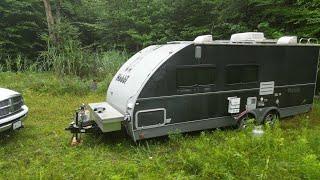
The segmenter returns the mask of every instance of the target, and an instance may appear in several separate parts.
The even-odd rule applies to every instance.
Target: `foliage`
[[[33,73],[0,73],[0,86],[12,88],[23,92],[26,104],[30,107],[29,117],[25,120],[25,128],[17,132],[6,133],[0,135],[0,179],[214,179],[312,179],[316,179],[320,176],[319,172],[320,164],[320,139],[319,135],[320,127],[320,101],[315,102],[313,109],[310,113],[282,120],[280,126],[272,129],[265,128],[265,134],[261,137],[255,137],[250,130],[245,131],[227,130],[211,130],[193,133],[181,134],[174,133],[167,137],[146,140],[134,144],[130,138],[121,134],[88,134],[83,136],[84,141],[80,146],[71,147],[69,143],[71,135],[63,130],[71,120],[73,110],[77,108],[79,104],[83,103],[103,101],[106,95],[103,91],[97,93],[89,92],[84,96],[77,92],[78,87],[69,86],[61,92],[59,81],[53,74]],[[43,82],[43,86],[51,87],[46,90],[39,90],[35,87],[33,82],[27,83],[28,81]],[[75,79],[66,77],[66,86]]]
[[[0,0],[0,5],[0,64],[6,64],[5,60],[10,60],[14,59],[18,56],[28,57],[29,58],[36,57],[40,51],[45,49],[45,45],[41,39],[40,35],[44,33],[46,28],[45,19],[44,13],[42,5],[40,1],[32,0],[16,1],[18,0]]]
[[[59,38],[59,42],[58,45],[54,45],[49,38],[46,38],[49,46],[48,50],[42,52],[40,58],[43,59],[45,69],[54,71],[58,76],[71,75],[75,75],[81,77],[97,77],[104,78],[107,76],[112,77],[128,57],[127,53],[124,51],[120,52],[118,51],[112,50],[105,52],[92,52],[86,47],[82,47],[81,43],[79,40],[79,34],[78,29],[69,23],[64,22],[59,24],[55,27]]]
[[[61,5],[61,24],[57,23],[55,29],[59,35],[70,34],[71,29],[74,36],[75,46],[81,45],[87,47],[89,51],[116,49],[120,50],[127,49],[131,51],[136,51],[147,45],[175,40],[191,40],[199,34],[212,34],[216,39],[229,38],[231,33],[247,31],[264,31],[270,39],[289,34],[293,34],[302,37],[320,37],[320,4],[318,0],[299,0],[295,1],[281,0],[183,0],[176,1],[168,0],[111,1],[97,0],[74,0],[72,1],[63,1]],[[41,40],[40,36],[46,33],[46,20],[43,5],[37,0],[18,1],[14,0],[3,0],[0,4],[0,24],[1,30],[0,35],[2,63],[8,54],[14,57],[19,54],[29,57],[40,52],[47,45],[45,40]],[[53,10],[57,15],[57,1],[51,1]],[[62,44],[66,41],[58,41]]]

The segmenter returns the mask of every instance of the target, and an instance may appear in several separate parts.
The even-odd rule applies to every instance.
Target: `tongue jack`
[[[97,132],[99,128],[97,126],[95,122],[89,119],[89,116],[86,111],[86,107],[83,103],[83,105],[81,105],[79,109],[76,110],[75,114],[74,121],[70,123],[69,127],[65,128],[65,130],[67,130],[71,132],[72,133],[71,144],[73,146],[75,146],[80,144],[84,141],[81,138],[81,134],[84,133],[88,133]]]

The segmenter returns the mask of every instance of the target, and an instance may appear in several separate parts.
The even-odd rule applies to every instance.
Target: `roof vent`
[[[241,42],[254,42],[263,41],[267,38],[264,37],[264,33],[260,32],[244,32],[246,33],[241,33],[233,34],[231,37],[230,42],[234,43]]]
[[[286,36],[279,38],[277,42],[277,44],[297,44],[297,36]]]
[[[213,39],[212,41],[212,35],[204,35],[200,36],[197,36],[199,37],[195,38],[193,42],[195,43],[193,44],[199,44],[212,43]]]

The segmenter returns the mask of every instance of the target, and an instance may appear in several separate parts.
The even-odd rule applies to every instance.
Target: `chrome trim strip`
[[[0,102],[5,101],[9,99],[14,98],[19,96],[23,97],[22,96],[21,94],[14,94],[16,95],[7,96],[9,97],[1,101]]]
[[[232,118],[232,116],[221,116],[219,117],[210,118],[202,119],[194,120],[190,121],[186,121],[182,122],[169,124],[165,124],[161,126],[157,126],[146,128],[135,129],[133,130],[134,132],[146,129],[155,128],[167,126],[173,126],[181,124],[185,124],[198,122],[207,121],[219,119],[224,118]]]
[[[1,102],[9,100],[9,105],[1,107],[0,106],[0,110],[7,109],[5,108],[10,108],[9,111],[9,113],[4,115],[0,116],[0,120],[2,118],[4,118],[17,113],[22,110],[22,106],[24,105],[23,102],[23,98],[21,94],[17,94],[15,95],[9,96],[8,98],[2,101]],[[13,107],[18,104],[21,103],[21,107],[18,109],[14,111],[12,110],[14,110]],[[20,99],[20,100],[14,103],[12,103],[12,99],[15,98],[16,98],[19,97]]]
[[[220,91],[208,92],[202,93],[186,94],[176,95],[164,96],[154,97],[140,98],[137,100],[148,100],[155,99],[172,98],[177,97],[194,96],[201,95],[214,94],[223,93],[236,92],[251,91],[255,90],[259,90],[261,88],[252,88],[250,89],[246,89],[232,90]],[[291,85],[275,86],[275,88],[283,88],[288,87],[303,86],[314,85],[317,83],[308,83],[304,84],[299,84]]]
[[[274,87],[277,88],[282,88],[289,87],[302,86],[314,85],[317,83],[306,83],[304,84],[300,84],[290,85],[276,86]]]
[[[22,103],[22,101],[20,101],[6,106],[0,107],[0,110],[10,107],[16,105],[20,103]]]
[[[152,128],[159,127],[165,125],[166,121],[166,109],[164,108],[157,108],[155,109],[150,109],[137,111],[135,115],[135,125],[137,130],[147,129]],[[138,127],[138,117],[139,113],[152,112],[154,111],[163,111],[164,113],[164,118],[163,123],[159,124],[152,125],[146,126]]]
[[[197,45],[212,45],[219,46],[223,45],[234,46],[271,46],[288,47],[302,47],[306,46],[311,47],[320,47],[320,44],[298,44],[300,43],[294,44],[280,44],[266,43],[266,44],[262,42],[252,43],[253,42],[249,43],[230,43],[229,41],[223,42],[224,41],[220,42],[218,41],[220,40],[216,40],[211,42],[206,43],[196,44]]]
[[[1,132],[11,129],[12,125],[12,123],[2,126],[0,124],[0,132]]]
[[[15,119],[25,117],[29,110],[27,106],[25,105],[24,104],[21,108],[21,111],[14,114],[11,114],[11,115],[0,119],[0,125],[6,123]]]
[[[21,110],[22,112],[22,108],[19,109],[15,111],[11,112],[8,114],[1,116],[0,115],[0,120],[3,118],[5,118],[9,116],[13,115],[20,112]],[[21,107],[22,107],[22,106],[21,105]]]

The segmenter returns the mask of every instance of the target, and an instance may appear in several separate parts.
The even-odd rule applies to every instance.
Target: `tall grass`
[[[40,58],[41,58],[45,68],[54,72],[57,76],[72,75],[82,77],[94,77],[99,79],[103,79],[107,76],[113,75],[126,60],[128,59],[129,55],[125,51],[107,50],[109,51],[98,50],[94,50],[90,47],[83,46],[79,40],[79,36],[78,29],[72,26],[69,22],[64,22],[59,24],[54,28],[56,28],[58,40],[53,41],[51,38],[45,37],[43,38],[47,41],[48,49],[40,54]]]
[[[59,50],[55,47],[51,47],[46,51],[42,52],[38,58],[33,62],[26,58],[21,55],[14,57],[8,56],[4,58],[2,57],[4,63],[0,65],[0,72],[54,72],[58,77],[62,77],[68,75],[77,76],[83,79],[91,79],[93,78],[98,80],[111,79],[112,77],[126,60],[129,58],[129,54],[125,51],[119,51],[113,50],[96,52],[92,52],[88,50],[79,48],[80,47],[74,48],[71,41],[65,48]]]
[[[79,30],[70,23],[66,21],[63,21],[55,26],[55,31],[58,39],[53,40],[46,35],[42,35],[42,39],[47,42],[47,50],[40,52],[38,58],[31,60],[26,58],[22,55],[1,57],[0,53],[0,72],[4,72],[8,71],[13,72],[23,72],[27,71],[32,72],[41,72],[48,71],[53,72],[60,78],[66,76],[76,76],[83,79],[110,80],[124,62],[129,58],[129,54],[125,51],[118,51],[113,49],[105,50],[98,48],[93,49],[92,47],[82,45],[79,39]]]
[[[4,56],[0,56],[0,62],[3,62],[1,63],[0,64],[0,72],[10,71],[15,72],[20,72],[30,70],[32,69],[30,69],[33,63],[30,63],[30,62],[27,58],[20,54],[19,53],[16,57],[8,56],[2,57]]]
[[[96,83],[98,89],[92,89],[93,79],[82,79],[76,76],[72,76],[68,75],[67,76],[59,77],[50,72],[44,72],[40,73],[30,72],[20,72],[16,73],[12,72],[4,72],[0,74],[0,81],[1,87],[12,89],[22,93],[29,92],[40,94],[47,94],[59,96],[68,94],[81,95],[86,95],[92,91],[99,94],[103,97],[110,81],[110,79],[104,79]]]
[[[41,56],[44,60],[46,69],[51,70],[58,76],[71,75],[78,76],[82,78],[86,77],[105,78],[105,77],[116,73],[116,72],[120,67],[128,58],[128,54],[125,52],[121,52],[113,50],[105,52],[94,53],[87,50],[73,47],[76,46],[71,42],[65,45],[69,46],[64,48],[67,48],[63,50],[57,50],[57,48],[53,47],[44,52],[41,53]]]

